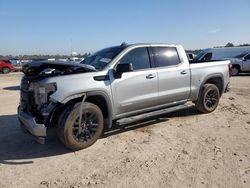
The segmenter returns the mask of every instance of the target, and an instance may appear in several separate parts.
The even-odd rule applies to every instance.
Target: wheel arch
[[[224,91],[224,79],[222,74],[212,74],[214,75],[210,75],[205,78],[202,83],[199,90],[199,94],[198,97],[200,96],[201,92],[202,92],[205,85],[206,84],[213,84],[217,86],[220,92],[220,95],[222,95]]]
[[[111,128],[112,124],[112,116],[113,118],[112,111],[112,104],[108,94],[102,91],[91,91],[89,92],[76,94],[71,96],[64,100],[65,103],[61,103],[57,104],[57,105],[53,111],[52,113],[51,111],[50,117],[47,122],[48,125],[53,126],[57,126],[57,121],[60,115],[67,107],[68,106],[82,101],[84,96],[86,96],[86,97],[85,101],[88,102],[92,103],[98,106],[101,110],[103,114],[104,119],[105,127]]]
[[[9,69],[9,73],[11,70],[11,68],[7,66],[3,66],[1,70],[2,73],[5,68]]]
[[[232,64],[232,68],[236,67],[236,69],[237,67],[240,72],[241,70],[241,65],[239,64]]]

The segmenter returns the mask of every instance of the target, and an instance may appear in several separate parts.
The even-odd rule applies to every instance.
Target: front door
[[[118,63],[131,63],[133,66],[133,71],[129,72],[123,73],[121,78],[116,79],[114,78],[111,79],[111,84],[112,92],[114,99],[114,107],[116,115],[120,115],[126,113],[130,113],[145,109],[153,106],[157,105],[158,88],[157,85],[158,80],[157,73],[156,69],[151,67],[151,64],[147,47],[141,47],[133,49],[124,55]]]

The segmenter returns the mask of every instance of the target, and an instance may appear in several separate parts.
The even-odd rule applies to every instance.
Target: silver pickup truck
[[[147,113],[161,109],[165,109],[169,112],[188,107],[188,103],[193,102],[199,111],[206,113],[211,112],[215,110],[223,93],[228,90],[231,71],[228,61],[203,62],[201,63],[197,62],[189,63],[185,52],[182,46],[178,45],[156,44],[135,44],[131,45],[124,44],[104,49],[95,53],[87,58],[79,64],[74,63],[56,62],[33,62],[23,66],[24,75],[21,82],[20,101],[20,105],[18,108],[18,115],[22,129],[23,128],[38,138],[43,140],[46,136],[48,129],[55,127],[57,128],[59,137],[64,144],[69,148],[73,150],[77,150],[85,148],[93,144],[101,135],[104,128],[111,128],[112,125],[129,117]]]

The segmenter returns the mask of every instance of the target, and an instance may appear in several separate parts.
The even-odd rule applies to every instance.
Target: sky
[[[124,41],[128,43],[145,43],[150,42],[174,44],[181,44],[187,49],[197,49],[225,45],[228,41],[235,44],[250,43],[250,0],[104,0],[41,0],[37,1],[33,0],[0,0],[0,54],[5,55],[9,54],[13,55],[34,54],[71,54],[71,46],[74,51],[80,53],[93,52],[102,48],[120,44]]]

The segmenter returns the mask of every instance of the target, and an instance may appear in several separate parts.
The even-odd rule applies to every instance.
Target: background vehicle
[[[17,66],[22,63],[21,62],[21,61],[17,59],[13,58],[8,60],[12,63],[10,64],[14,64],[12,65]]]
[[[194,53],[186,53],[188,58],[188,60],[192,60],[196,57]]]
[[[132,120],[136,119],[137,115],[161,109],[167,108],[167,112],[173,111],[189,107],[188,102],[193,102],[199,111],[206,113],[214,111],[218,105],[220,97],[224,92],[228,90],[230,73],[229,68],[229,61],[218,61],[213,63],[207,62],[189,64],[186,54],[182,46],[178,45],[150,44],[137,44],[133,45],[124,45],[107,48],[99,51],[87,58],[79,64],[56,62],[34,62],[24,65],[23,70],[25,75],[22,79],[21,86],[20,106],[18,110],[18,115],[21,125],[32,134],[40,138],[44,138],[49,127],[57,127],[59,136],[63,143],[72,150],[77,150],[85,148],[93,144],[101,135],[104,127],[110,128],[114,122],[121,124],[125,117],[125,123],[129,121],[126,118],[133,116]]]
[[[14,66],[12,65],[10,61],[6,60],[0,60],[0,72],[4,73],[5,74],[6,74],[14,70]]]
[[[232,75],[237,75],[241,72],[250,72],[250,51],[248,52],[243,52],[243,53],[238,55],[233,58],[229,58],[228,60],[230,60],[233,68],[232,73]]]
[[[250,47],[224,47],[222,48],[210,48],[202,50],[194,59],[194,61],[204,61],[217,60],[221,60],[227,58],[233,58],[238,55],[244,52],[249,51],[250,51]]]
[[[15,72],[20,71],[21,71],[22,67],[22,64],[20,60],[14,58],[9,60],[10,61],[13,66],[14,64],[14,70]]]

